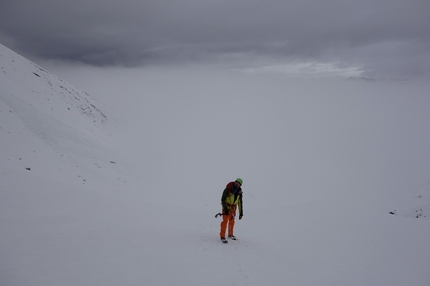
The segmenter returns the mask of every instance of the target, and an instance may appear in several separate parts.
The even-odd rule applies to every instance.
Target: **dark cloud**
[[[304,62],[336,62],[342,65],[358,66],[369,72],[381,73],[416,74],[430,73],[430,16],[430,0],[376,0],[352,1],[334,0],[322,1],[240,0],[236,1],[182,0],[135,0],[123,1],[83,0],[69,1],[41,0],[37,1],[23,0],[4,0],[0,6],[0,42],[26,55],[37,57],[82,61],[93,65],[138,65],[154,63],[194,61],[262,62],[273,63]]]

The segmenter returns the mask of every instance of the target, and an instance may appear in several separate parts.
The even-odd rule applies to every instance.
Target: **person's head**
[[[243,184],[243,180],[241,178],[237,178],[235,181],[235,185],[238,187],[239,187]]]

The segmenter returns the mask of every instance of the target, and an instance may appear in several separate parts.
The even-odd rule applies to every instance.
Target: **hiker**
[[[223,192],[221,200],[222,208],[222,215],[223,219],[220,226],[220,238],[223,243],[227,243],[225,236],[226,231],[228,226],[228,238],[235,240],[237,239],[234,235],[234,228],[236,213],[236,209],[238,205],[239,209],[239,220],[241,220],[243,216],[243,210],[242,191],[241,186],[243,182],[241,178],[237,178],[234,182],[229,182]]]

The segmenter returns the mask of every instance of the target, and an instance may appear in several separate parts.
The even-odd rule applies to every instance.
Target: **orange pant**
[[[235,208],[231,210],[230,210],[228,215],[225,215],[223,210],[223,220],[221,221],[220,228],[220,237],[226,237],[225,235],[227,227],[228,224],[228,236],[233,236],[234,225],[235,223],[236,210]]]

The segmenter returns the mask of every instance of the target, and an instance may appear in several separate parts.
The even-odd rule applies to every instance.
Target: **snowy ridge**
[[[0,158],[3,162],[3,167],[14,170],[25,170],[30,171],[42,177],[62,178],[69,177],[75,182],[88,182],[87,178],[91,173],[100,178],[104,176],[99,172],[105,167],[110,168],[112,157],[108,157],[111,152],[109,148],[110,137],[106,131],[107,117],[96,105],[102,105],[90,98],[88,94],[80,90],[2,45],[0,45],[0,136],[2,143]]]
[[[97,108],[88,94],[76,88],[30,61],[26,59],[0,44],[0,66],[1,70],[0,79],[0,88],[1,94],[8,94],[25,101],[36,109],[47,114],[64,123],[76,122],[84,131],[87,127],[89,135],[97,129],[102,129],[108,118]],[[72,113],[78,113],[85,116],[78,117]],[[76,118],[79,118],[81,122],[77,122]],[[93,124],[88,124],[88,122],[93,122]]]

